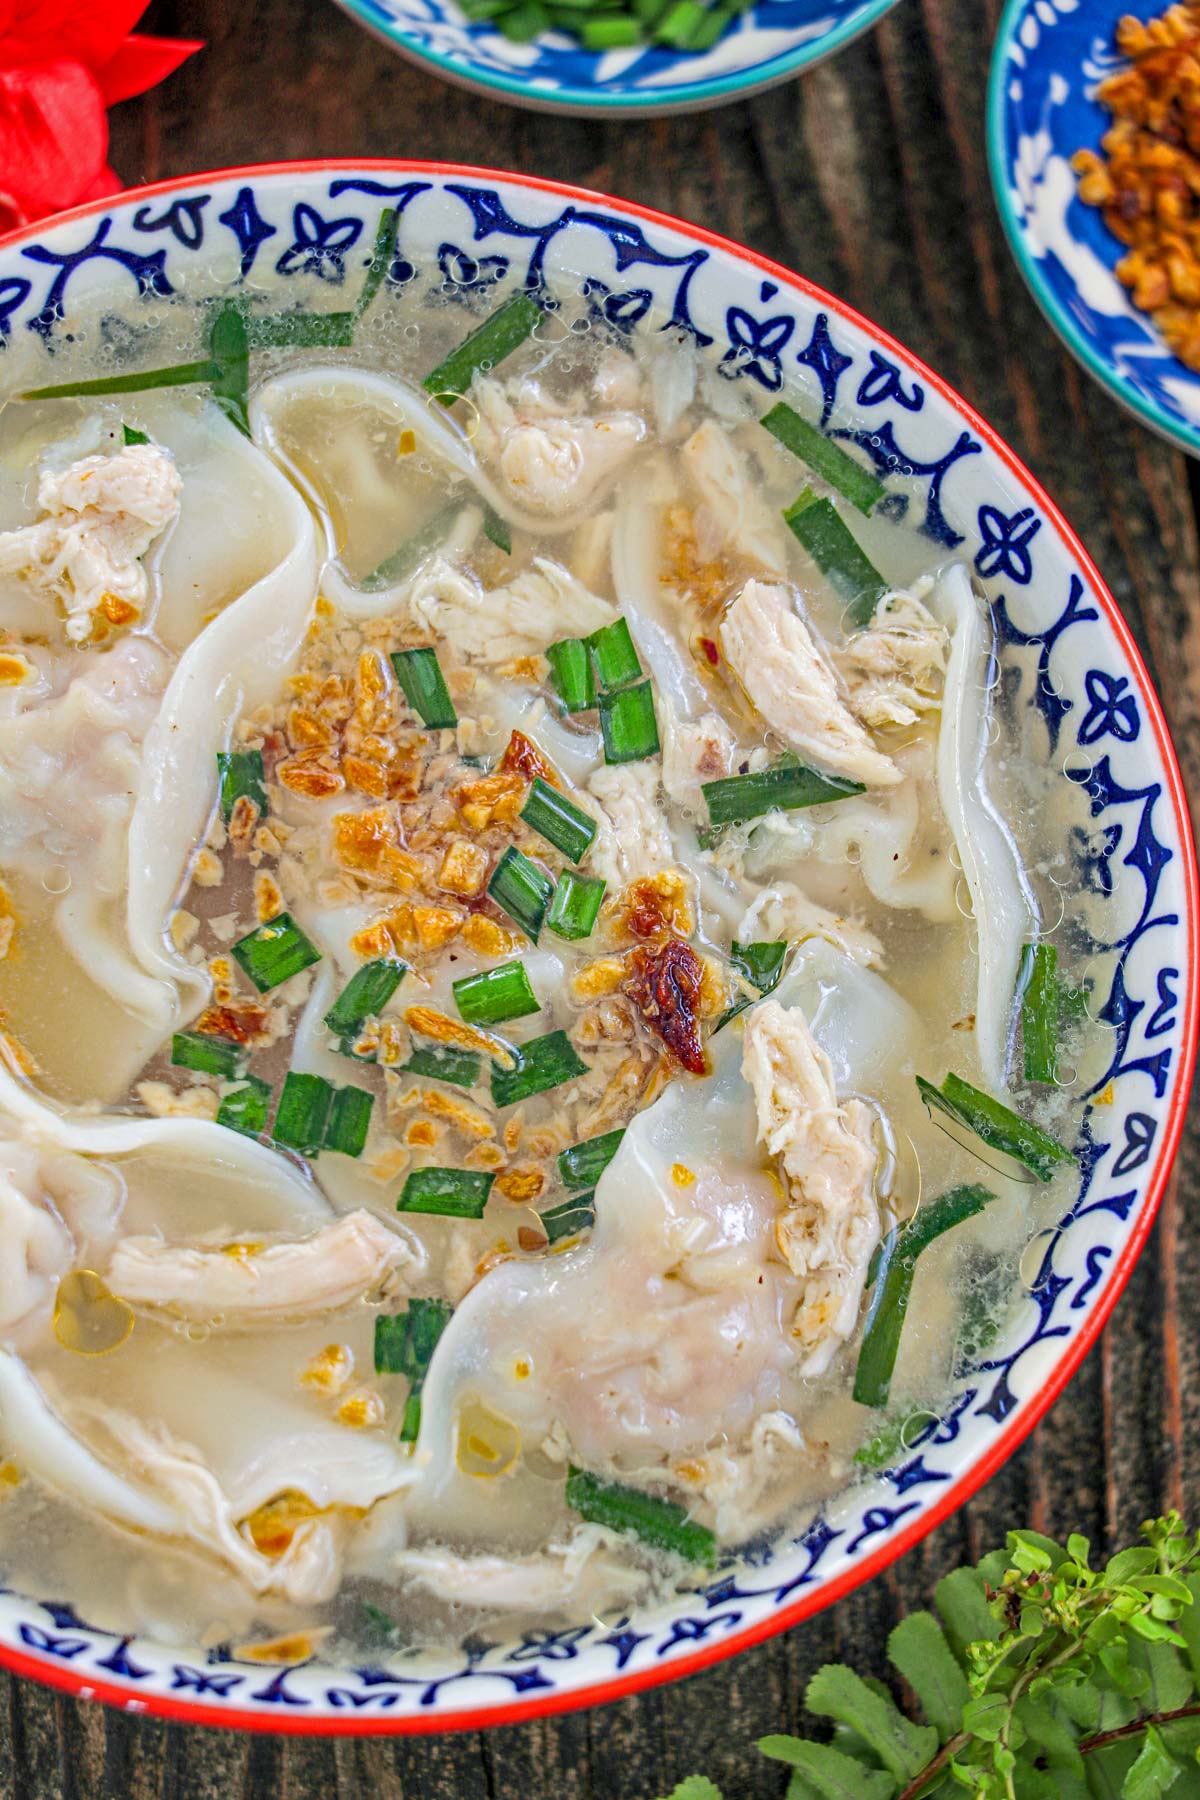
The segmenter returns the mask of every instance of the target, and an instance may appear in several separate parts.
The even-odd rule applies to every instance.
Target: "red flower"
[[[106,107],[149,89],[167,76],[201,45],[197,41],[129,35],[149,0],[0,0],[0,232],[120,189],[122,183],[107,164],[108,134]]]

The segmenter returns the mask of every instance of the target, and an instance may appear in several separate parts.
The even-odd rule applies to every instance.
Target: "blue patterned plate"
[[[1145,423],[1192,454],[1200,454],[1200,376],[1176,359],[1147,315],[1136,309],[1114,271],[1125,249],[1106,227],[1099,210],[1081,203],[1069,159],[1078,148],[1097,148],[1110,117],[1094,97],[1098,84],[1122,63],[1114,48],[1115,25],[1130,9],[1129,0],[1008,0],[995,45],[989,94],[988,135],[992,176],[1002,221],[1020,267],[1042,310],[1085,369]],[[1139,12],[1149,17],[1164,8],[1149,1]]]
[[[930,562],[952,554],[967,563],[993,606],[1004,662],[1004,694],[1041,764],[1074,789],[1076,823],[1061,825],[1067,928],[1090,939],[1107,1065],[1073,1107],[1080,1178],[1058,1222],[1039,1239],[1026,1290],[998,1338],[958,1370],[949,1399],[887,1467],[796,1525],[730,1556],[695,1589],[620,1619],[474,1642],[457,1653],[411,1647],[348,1666],[325,1658],[274,1671],[195,1644],[161,1642],[80,1619],[62,1595],[45,1604],[0,1588],[0,1664],[82,1694],[181,1720],[305,1732],[408,1732],[501,1723],[606,1700],[700,1669],[806,1617],[873,1577],[957,1507],[1007,1458],[1069,1380],[1115,1303],[1149,1231],[1183,1122],[1194,1050],[1198,980],[1196,871],[1181,780],[1157,701],[1119,611],[1062,515],[993,431],[933,373],[835,299],[751,252],[635,205],[529,178],[398,162],[308,164],[198,176],[132,192],[0,241],[0,389],[53,379],[56,348],[97,298],[130,323],[185,284],[195,296],[254,288],[291,304],[335,305],[361,281],[384,205],[402,215],[387,291],[418,307],[496,279],[510,286],[569,282],[612,332],[676,329],[712,351],[727,378],[767,397],[794,381],[827,427],[861,445],[889,486],[888,507],[928,537]]]
[[[831,54],[875,23],[897,0],[758,0],[712,49],[701,53],[639,48],[592,53],[561,32],[547,32],[528,44],[512,44],[488,22],[469,23],[455,0],[338,0],[344,10],[399,52],[450,80],[532,109],[560,113],[583,111],[599,117],[639,112],[644,116],[699,110],[749,96],[781,82]]]

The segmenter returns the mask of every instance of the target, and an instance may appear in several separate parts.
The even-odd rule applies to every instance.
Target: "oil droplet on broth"
[[[456,1423],[456,1463],[461,1472],[480,1478],[496,1478],[506,1473],[514,1465],[521,1448],[520,1432],[513,1422],[494,1412],[477,1399],[467,1399],[460,1407]]]
[[[123,1300],[113,1294],[99,1275],[89,1269],[68,1272],[60,1281],[55,1298],[53,1325],[56,1338],[63,1347],[78,1354],[100,1355],[119,1348],[131,1334],[135,1320],[132,1308]]]

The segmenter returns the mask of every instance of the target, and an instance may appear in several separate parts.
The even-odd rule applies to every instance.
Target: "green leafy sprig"
[[[1088,1539],[1072,1534],[1064,1548],[1034,1531],[1011,1532],[1006,1547],[946,1576],[934,1589],[937,1612],[921,1611],[904,1618],[888,1638],[888,1657],[920,1718],[907,1716],[886,1686],[839,1664],[820,1668],[806,1689],[807,1710],[833,1723],[828,1741],[776,1734],[760,1740],[758,1749],[792,1769],[786,1800],[916,1800],[961,1794],[982,1800],[1182,1800],[1200,1792],[1200,1534],[1187,1534],[1177,1513],[1144,1524],[1141,1542],[1093,1569]],[[704,1775],[682,1780],[668,1800],[722,1800],[721,1790]]]

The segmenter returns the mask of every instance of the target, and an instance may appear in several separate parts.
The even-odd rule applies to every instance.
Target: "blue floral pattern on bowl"
[[[757,0],[708,52],[682,52],[660,47],[591,52],[562,32],[545,32],[529,44],[512,44],[488,21],[469,22],[456,0],[338,0],[345,10],[398,51],[457,83],[475,87],[533,109],[559,112],[584,111],[603,116],[636,111],[649,115],[701,109],[748,96],[781,81],[829,55],[874,24],[898,0]]]
[[[1108,231],[1099,210],[1080,201],[1069,158],[1080,148],[1097,149],[1110,117],[1095,97],[1098,84],[1122,65],[1113,43],[1118,20],[1130,10],[1128,0],[1009,0],[995,44],[989,100],[989,155],[1001,219],[1024,276],[1043,311],[1083,366],[1144,422],[1194,455],[1200,453],[1200,376],[1176,359],[1147,315],[1136,308],[1114,271],[1126,248]]]
[[[1050,502],[984,423],[894,343],[788,272],[690,227],[593,194],[474,171],[379,163],[309,165],[194,179],[134,193],[0,242],[0,359],[45,377],[84,302],[112,293],[130,309],[177,291],[235,291],[247,282],[318,304],[362,277],[383,205],[402,215],[387,287],[441,303],[495,283],[539,289],[567,278],[610,331],[673,330],[712,350],[727,377],[770,396],[793,379],[832,435],[858,444],[890,487],[883,505],[929,537],[931,560],[950,551],[970,564],[996,616],[1007,697],[1081,796],[1090,828],[1072,827],[1063,846],[1091,911],[1076,921],[1106,971],[1092,1010],[1109,1035],[1106,1064],[1076,1107],[1079,1180],[1068,1207],[1039,1241],[1026,1293],[1000,1337],[958,1370],[950,1400],[880,1472],[774,1541],[759,1541],[674,1600],[619,1620],[470,1643],[457,1653],[408,1648],[345,1666],[320,1658],[282,1670],[97,1628],[67,1605],[0,1590],[0,1663],[83,1693],[173,1717],[278,1730],[407,1731],[499,1722],[606,1698],[685,1673],[800,1619],[876,1573],[963,1500],[1019,1443],[1095,1338],[1147,1234],[1182,1121],[1192,1057],[1197,997],[1195,870],[1181,783],[1157,704],[1114,603]]]

